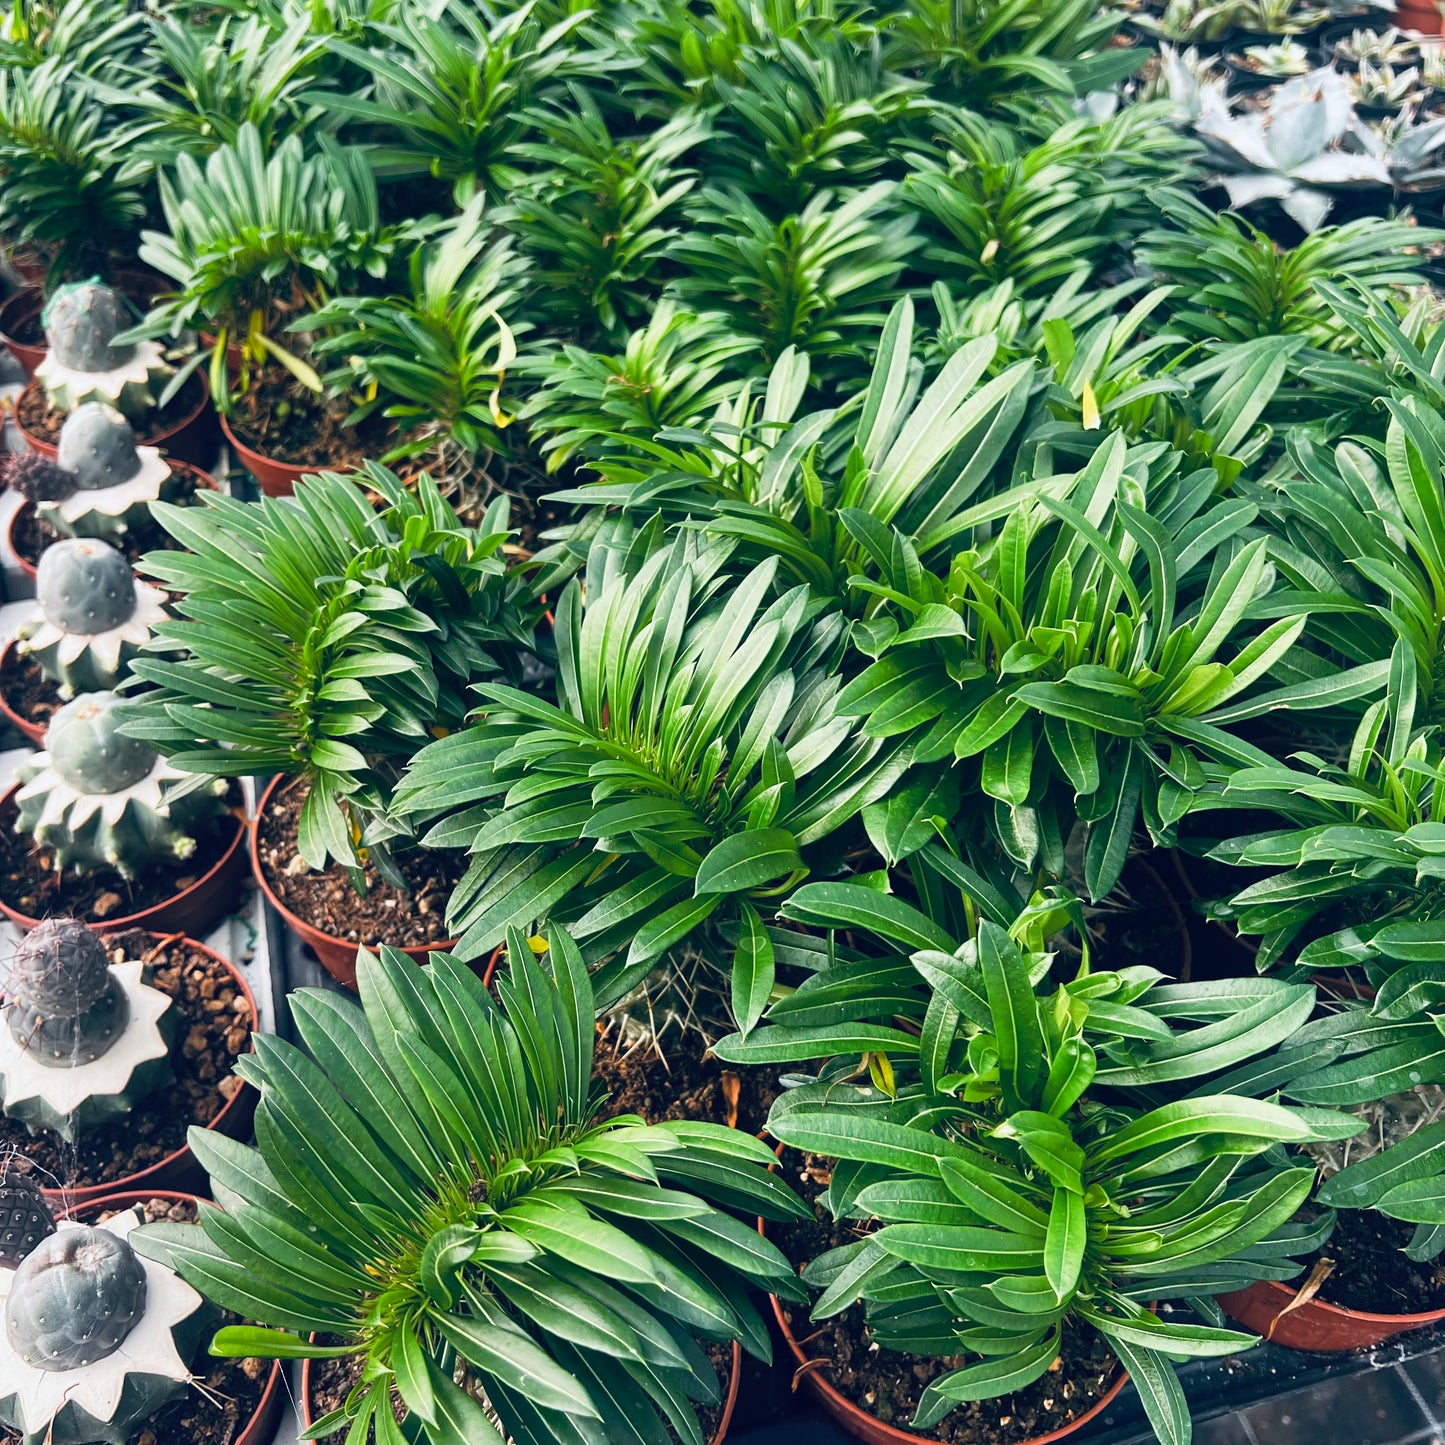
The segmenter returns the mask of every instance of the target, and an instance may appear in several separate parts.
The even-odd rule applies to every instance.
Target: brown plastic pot
[[[6,541],[22,572],[32,580],[36,578],[38,558],[33,560],[20,552],[16,542],[16,535],[22,519],[31,517],[34,513],[34,503],[27,500],[12,513],[6,532]],[[172,457],[169,462],[172,473],[190,477],[194,480],[194,491],[201,491],[220,492],[220,487],[211,475],[198,466]]]
[[[273,459],[255,451],[237,438],[224,414],[218,417],[226,440],[247,472],[254,476],[264,494],[273,498],[293,495],[295,483],[302,477],[323,469],[313,466],[300,466]],[[351,468],[324,468],[344,473]]]
[[[180,422],[159,432],[138,437],[139,445],[157,447],[171,460],[188,463],[198,468],[210,462],[215,455],[214,414],[211,408],[209,392],[204,375],[197,370],[192,378],[200,384],[200,395],[197,404]],[[52,459],[57,455],[58,445],[43,440],[28,432],[21,422],[18,402],[12,418],[17,429],[32,450]],[[41,383],[32,377],[20,399],[41,391]]]
[[[260,1399],[254,1412],[232,1438],[231,1445],[268,1445],[275,1437],[286,1402],[286,1391],[281,1361],[273,1361]],[[69,1217],[89,1221],[104,1215],[141,1206],[154,1199],[189,1203],[206,1202],[202,1196],[171,1190],[142,1189],[134,1191],[114,1191],[71,1209]]]
[[[235,835],[219,859],[194,883],[163,902],[122,917],[86,922],[96,932],[109,933],[138,928],[160,934],[192,937],[206,934],[220,919],[235,911],[247,872],[246,853],[243,843],[249,829],[243,816],[234,815]],[[20,785],[17,781],[0,799],[0,827],[15,829],[17,806],[14,799]],[[0,899],[0,911],[26,933],[44,920],[23,914]]]
[[[268,883],[259,854],[260,821],[264,817],[273,794],[282,784],[291,785],[292,780],[280,774],[265,788],[258,805],[256,825],[251,829],[250,846],[251,869],[257,884],[266,899],[296,936],[314,952],[321,963],[337,982],[354,989],[356,985],[356,954],[364,945],[329,934],[296,915],[283,904]],[[430,953],[447,951],[454,946],[455,939],[428,944],[405,946],[399,950],[423,964]]]
[[[1285,1314],[1297,1291],[1295,1287],[1276,1281],[1256,1281],[1241,1291],[1219,1296],[1217,1301],[1227,1315],[1268,1340],[1297,1350],[1313,1352],[1340,1352],[1373,1346],[1398,1335],[1445,1321],[1445,1309],[1417,1314],[1381,1314],[1347,1309],[1316,1298]]]
[[[120,1194],[134,1195],[147,1200],[172,1190],[206,1186],[208,1178],[187,1143],[145,1169],[98,1185],[42,1190],[47,1198],[61,1203],[68,1209],[89,1208],[94,1201]],[[250,1137],[259,1096],[253,1085],[243,1082],[206,1127],[222,1137],[244,1141]],[[222,964],[251,1010],[253,1033],[260,1020],[255,998],[240,971],[224,957],[194,939],[177,935],[151,935],[155,942],[180,943]]]
[[[45,731],[44,727],[27,719],[10,706],[3,691],[3,678],[8,667],[18,659],[17,642],[12,639],[0,653],[0,712],[11,725],[33,743],[39,746],[43,745]]]
[[[899,1429],[882,1422],[846,1398],[822,1377],[826,1366],[818,1367],[816,1358],[808,1355],[793,1334],[786,1311],[776,1296],[770,1296],[774,1314],[789,1349],[800,1368],[811,1366],[802,1377],[824,1412],[853,1437],[873,1445],[927,1445],[929,1437],[919,1432]],[[1115,1399],[1129,1378],[1121,1365],[1116,1380],[1105,1394],[1086,1412],[1064,1427],[1030,1439],[1025,1445],[1047,1445],[1070,1436],[1101,1414]]]
[[[22,368],[28,378],[32,378],[46,351],[46,343],[22,343],[16,337],[25,322],[39,316],[44,306],[43,292],[37,287],[27,287],[11,295],[0,307],[0,341]]]

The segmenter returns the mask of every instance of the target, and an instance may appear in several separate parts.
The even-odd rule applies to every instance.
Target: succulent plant
[[[34,1179],[30,1161],[15,1153],[5,1163],[0,1172],[0,1268],[13,1269],[47,1236],[55,1232],[55,1222],[41,1189]]]
[[[21,625],[17,634],[19,653],[34,657],[47,678],[57,684],[63,696],[112,689],[118,684],[129,663],[151,637],[153,627],[165,618],[165,593],[135,578],[124,556],[104,540],[77,537],[57,543],[41,554],[35,587],[42,615]]]
[[[148,513],[149,504],[159,499],[172,473],[156,448],[137,445],[131,422],[111,405],[90,401],[74,410],[61,427],[55,464],[69,481],[68,486],[50,473],[42,472],[37,479],[47,494],[35,496],[37,511],[62,535],[115,539]]]
[[[1292,38],[1287,37],[1276,44],[1245,46],[1243,53],[1255,71],[1262,75],[1285,77],[1298,76],[1308,73],[1312,67],[1311,55],[1308,49]]]
[[[1376,64],[1399,64],[1417,59],[1421,52],[1420,42],[1414,37],[1405,35],[1399,28],[1393,26],[1381,31],[1366,28],[1354,30],[1351,35],[1337,42],[1335,52],[1337,59],[1356,63],[1367,60]]]
[[[0,466],[5,484],[33,503],[63,500],[77,489],[73,475],[65,471],[56,461],[37,452],[25,452],[6,456]]]
[[[57,870],[73,865],[83,870],[112,867],[130,878],[161,857],[187,858],[196,846],[188,828],[221,810],[226,785],[222,779],[172,798],[174,787],[189,775],[160,758],[146,743],[119,733],[121,700],[113,693],[101,691],[79,695],[55,713],[46,732],[45,749],[19,768],[22,785],[16,796],[20,828],[54,851]]]
[[[168,1059],[173,1031],[169,996],[150,985],[148,966],[137,962],[110,963],[99,937],[78,920],[63,918],[43,922],[20,942],[3,983],[8,1025],[0,1031],[0,1071],[4,1113],[35,1128],[45,1127],[72,1141],[84,1128],[128,1114],[136,1102],[173,1078]]]
[[[145,1417],[186,1390],[191,1360],[209,1318],[200,1296],[165,1265],[139,1257],[128,1238],[141,1219],[137,1211],[128,1211],[96,1225],[66,1222],[41,1239],[13,1270],[0,1271],[0,1292],[4,1297],[4,1330],[0,1334],[0,1423],[18,1431],[25,1445],[80,1445],[103,1441],[121,1445]]]
[[[1413,98],[1421,96],[1425,89],[1419,68],[1414,65],[1399,71],[1390,63],[1374,63],[1368,60],[1361,60],[1355,73],[1347,73],[1344,78],[1346,87],[1356,103],[1397,109]]]
[[[105,401],[130,416],[138,416],[155,407],[157,400],[154,383],[172,373],[157,342],[148,341],[114,344],[114,338],[123,331],[128,320],[123,303],[112,289],[92,279],[60,288],[47,305],[43,317],[49,350],[36,372],[51,406],[70,413],[88,401]]]

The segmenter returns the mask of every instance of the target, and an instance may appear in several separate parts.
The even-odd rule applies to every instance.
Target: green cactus
[[[112,406],[92,400],[76,408],[61,427],[55,464],[74,481],[70,489],[49,485],[50,495],[35,498],[38,512],[63,535],[116,539],[131,525],[147,517],[150,504],[159,499],[170,476],[170,469],[156,448],[138,446],[131,422]]]
[[[88,401],[105,401],[133,418],[155,408],[158,391],[155,384],[171,373],[172,368],[164,362],[160,346],[152,341],[115,346],[112,339],[130,324],[123,304],[114,291],[93,279],[60,288],[47,305],[43,317],[49,351],[36,372],[52,407],[69,413]]]
[[[55,1221],[41,1189],[34,1179],[30,1161],[17,1154],[8,1159],[0,1172],[0,1268],[14,1269],[47,1236],[55,1232]]]
[[[151,638],[153,627],[165,618],[165,593],[135,578],[123,554],[100,539],[76,538],[56,543],[41,554],[35,587],[42,615],[21,625],[17,633],[18,651],[35,659],[47,678],[58,685],[63,697],[115,688],[127,671],[129,662]]]
[[[112,1047],[129,1019],[129,1008],[125,993],[111,972],[104,945],[90,929],[75,919],[47,920],[23,939],[12,962],[5,986],[10,1007],[7,1022],[12,1037],[44,1066],[70,1068],[94,1062]]]
[[[174,786],[189,776],[163,760],[141,740],[123,737],[119,731],[121,699],[105,691],[80,695],[56,712],[46,732],[45,749],[18,770],[22,785],[16,796],[20,829],[54,852],[57,870],[73,865],[84,872],[110,866],[131,878],[162,857],[188,858],[195,848],[191,829],[224,809],[224,779],[173,797]]]

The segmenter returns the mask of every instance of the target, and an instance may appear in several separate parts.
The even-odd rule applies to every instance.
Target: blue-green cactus
[[[131,323],[122,300],[108,287],[93,280],[62,287],[50,300],[43,315],[49,351],[35,372],[51,407],[69,413],[90,400],[106,402],[135,418],[155,408],[159,391],[157,384],[173,370],[164,360],[161,348],[154,340],[116,345],[113,339]]]
[[[130,480],[141,470],[141,460],[133,427],[128,419],[113,407],[99,402],[91,402],[78,407],[61,426],[56,462],[75,477],[77,489],[89,491],[109,488]]]
[[[68,479],[68,485],[58,486],[52,477],[44,495],[36,495],[38,512],[62,535],[96,537],[113,540],[147,515],[150,504],[159,499],[171,475],[169,467],[154,447],[138,446],[131,422],[111,405],[93,400],[75,409],[60,429],[56,461],[60,477]]]
[[[116,1043],[131,1016],[126,994],[111,970],[104,945],[93,931],[75,919],[45,920],[19,943],[5,982],[5,995],[9,1005],[7,1024],[12,1038],[47,1068],[72,1068],[95,1062]]]

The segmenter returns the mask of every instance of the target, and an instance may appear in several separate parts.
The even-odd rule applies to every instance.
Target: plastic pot
[[[823,1378],[826,1368],[814,1366],[802,1377],[824,1412],[846,1432],[870,1445],[927,1445],[928,1436],[915,1431],[896,1428],[877,1419],[845,1397]],[[1127,1372],[1120,1366],[1116,1379],[1105,1394],[1088,1410],[1066,1426],[1031,1439],[1024,1445],[1046,1445],[1072,1435],[1101,1414],[1115,1399],[1128,1379]],[[789,1350],[800,1368],[814,1362],[815,1357],[808,1355],[794,1335],[786,1311],[776,1296],[770,1296],[774,1314]]]
[[[247,870],[244,840],[249,830],[243,816],[234,815],[235,833],[226,849],[209,870],[188,887],[160,903],[129,915],[92,922],[87,920],[87,926],[102,934],[138,928],[164,935],[198,936],[207,933],[220,919],[235,911]],[[16,825],[15,795],[21,786],[17,781],[0,799],[0,825],[13,831]],[[34,929],[43,919],[23,914],[0,899],[0,911],[23,931]]]
[[[39,316],[44,304],[43,292],[37,287],[26,287],[9,297],[0,308],[0,341],[20,365],[28,378],[32,378],[46,351],[46,342],[30,343],[20,341],[15,338],[25,323]]]
[[[1391,22],[1403,30],[1418,32],[1423,35],[1440,35],[1442,31],[1442,15],[1437,5],[1427,0],[1399,0]]]
[[[277,896],[268,883],[259,854],[260,823],[277,788],[292,781],[281,774],[265,788],[258,805],[256,826],[251,830],[250,847],[251,868],[257,884],[266,899],[296,936],[314,952],[321,963],[336,981],[349,988],[355,988],[355,962],[358,951],[363,945],[325,932],[293,913]],[[429,944],[406,946],[399,950],[423,964],[431,952],[448,951],[456,940],[445,940]]]
[[[45,732],[45,728],[24,717],[10,706],[5,696],[3,688],[3,678],[6,671],[18,658],[17,641],[11,640],[0,653],[0,712],[11,725],[37,746],[42,746]]]
[[[226,440],[247,472],[254,476],[265,496],[282,497],[292,495],[296,481],[303,476],[316,473],[319,469],[314,466],[300,466],[270,458],[255,451],[237,438],[225,415],[221,414],[219,418],[222,431]],[[327,468],[327,470],[350,470]]]
[[[22,553],[17,545],[16,539],[22,520],[34,517],[34,504],[27,500],[13,512],[6,531],[7,544],[21,571],[32,580],[36,578],[38,557],[33,559]],[[170,462],[171,473],[193,478],[195,491],[219,492],[220,488],[212,476],[198,466],[172,458]]]
[[[1397,1335],[1445,1322],[1445,1309],[1417,1314],[1391,1315],[1352,1310],[1314,1298],[1288,1313],[1283,1313],[1298,1292],[1293,1286],[1276,1281],[1256,1281],[1241,1291],[1219,1296],[1217,1301],[1228,1316],[1272,1342],[1307,1352],[1340,1352],[1374,1346]]]
[[[231,1445],[268,1445],[275,1437],[286,1402],[286,1390],[281,1361],[273,1361],[263,1392],[254,1412],[233,1437]],[[96,1198],[72,1209],[68,1217],[91,1222],[102,1215],[142,1206],[154,1198],[172,1202],[200,1203],[205,1197],[171,1190],[144,1189],[135,1191],[116,1191]]]
[[[216,452],[212,411],[205,376],[199,370],[185,383],[188,389],[195,380],[199,384],[200,392],[197,403],[181,421],[157,433],[138,436],[138,445],[157,447],[170,459],[188,463],[198,468],[210,463]],[[40,439],[27,431],[21,422],[18,403],[13,416],[15,427],[32,450],[52,459],[57,455],[57,445]],[[20,399],[39,393],[42,389],[39,380],[31,379]]]
[[[207,1186],[207,1175],[186,1143],[145,1169],[108,1182],[89,1186],[42,1190],[45,1196],[69,1209],[91,1206],[95,1201],[123,1193],[147,1200],[178,1188]],[[254,1087],[243,1082],[206,1127],[225,1138],[249,1140],[259,1095]],[[250,1008],[253,1031],[259,1019],[255,998],[240,971],[224,957],[192,938],[169,934],[164,941],[180,943],[221,964]],[[162,941],[161,935],[150,935],[157,944]]]

